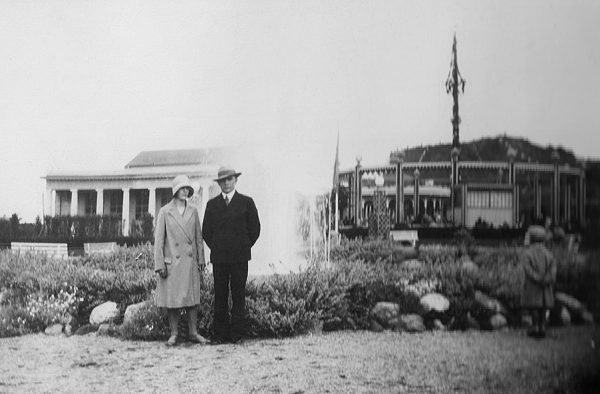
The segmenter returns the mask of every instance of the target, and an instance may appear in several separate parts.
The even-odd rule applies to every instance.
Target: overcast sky
[[[179,149],[243,144],[257,154],[275,177],[298,178],[298,185],[315,190],[331,186],[336,136],[340,132],[340,160],[342,168],[352,167],[356,156],[362,156],[364,165],[385,164],[392,148],[452,141],[451,98],[445,92],[453,35],[457,34],[460,70],[467,83],[461,102],[461,142],[502,133],[527,138],[542,145],[561,145],[581,157],[597,157],[600,144],[600,2],[596,1],[281,1],[168,1],[0,0],[0,216],[16,213],[29,222],[42,212],[43,176],[51,171],[95,171],[120,169],[141,150]]]

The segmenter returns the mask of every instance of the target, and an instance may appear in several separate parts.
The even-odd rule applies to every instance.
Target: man
[[[207,203],[202,228],[202,236],[211,251],[210,260],[213,266],[213,273],[215,293],[214,321],[213,325],[214,339],[217,343],[228,341],[235,343],[239,342],[245,334],[245,290],[248,272],[248,262],[251,258],[251,248],[258,239],[260,232],[260,224],[257,210],[252,198],[238,193],[235,189],[238,177],[242,174],[230,167],[224,166],[219,169],[216,181],[220,187],[221,193]],[[231,288],[232,306],[230,319],[228,300],[229,296],[229,288]]]

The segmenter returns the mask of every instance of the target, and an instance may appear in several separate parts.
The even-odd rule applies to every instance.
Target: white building
[[[46,185],[45,192],[45,211],[52,216],[70,215],[75,216],[112,214],[122,217],[123,235],[128,235],[132,223],[148,211],[155,218],[159,209],[172,199],[171,181],[176,175],[183,174],[188,175],[196,192],[191,202],[198,206],[202,218],[208,199],[220,193],[218,185],[213,181],[225,155],[226,148],[218,149],[197,149],[162,151],[145,151],[140,153],[121,170],[108,173],[71,172],[65,173],[50,173],[44,177]]]

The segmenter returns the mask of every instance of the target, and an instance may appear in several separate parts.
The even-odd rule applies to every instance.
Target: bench
[[[84,243],[84,251],[85,255],[89,256],[93,254],[99,254],[101,255],[114,253],[117,249],[117,245],[116,242],[100,242],[96,243]]]
[[[37,243],[15,242],[11,242],[11,250],[16,251],[20,253],[25,253],[27,252],[35,254],[43,254],[47,255],[51,257],[66,258],[68,257],[68,249],[66,243]]]
[[[418,230],[393,230],[389,232],[393,241],[397,241],[403,246],[409,247],[418,248],[418,244],[419,240],[418,235]]]

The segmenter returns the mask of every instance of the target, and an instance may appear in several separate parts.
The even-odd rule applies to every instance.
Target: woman
[[[522,255],[522,265],[524,273],[524,281],[521,296],[521,304],[523,308],[530,309],[532,317],[533,326],[527,335],[539,338],[545,337],[546,321],[546,312],[553,307],[554,303],[553,288],[556,278],[557,267],[554,258],[545,245],[547,238],[547,233],[544,227],[535,225],[530,227],[528,230],[531,245],[527,247]]]
[[[189,337],[191,341],[202,344],[209,342],[197,332],[197,308],[200,302],[200,288],[201,284],[200,271],[205,269],[203,245],[200,222],[197,210],[187,204],[187,199],[193,195],[194,191],[187,176],[179,175],[174,179],[172,188],[173,198],[170,203],[161,208],[157,218],[155,232],[155,270],[159,275],[156,294],[156,305],[167,309],[170,331],[170,337],[167,342],[168,347],[176,344],[178,335],[178,324],[181,308],[185,308],[189,319]]]

